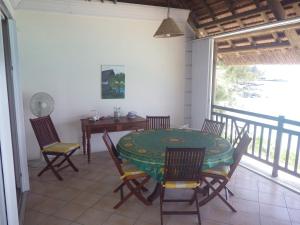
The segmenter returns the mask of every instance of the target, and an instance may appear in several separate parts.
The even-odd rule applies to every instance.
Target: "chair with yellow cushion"
[[[197,194],[196,193],[200,191],[200,187],[202,182],[202,166],[204,158],[205,152],[205,148],[166,148],[165,158],[164,177],[160,189],[160,203],[161,221],[161,225],[163,225],[163,215],[197,215],[199,225],[201,224],[200,212],[199,207]],[[190,202],[193,198],[196,202],[195,211],[172,211],[168,210],[168,211],[163,210],[163,202]],[[193,196],[189,199],[165,199],[165,191],[169,189],[193,189]]]
[[[246,132],[245,132],[241,139],[240,140],[234,152],[234,163],[230,166],[224,166],[210,169],[206,170],[203,171],[203,176],[205,176],[204,181],[206,185],[208,192],[206,192],[207,196],[199,203],[200,205],[201,206],[205,204],[212,199],[217,196],[233,211],[236,212],[236,210],[227,200],[227,192],[229,192],[232,196],[233,194],[226,186],[234,173],[240,162],[242,157],[247,150],[249,145],[251,141],[251,139]],[[225,190],[226,196],[225,198],[219,193],[224,189]],[[208,191],[211,190],[211,193]]]
[[[121,200],[114,206],[114,210],[118,208],[127,200],[134,195],[142,202],[146,205],[150,205],[150,202],[140,193],[148,190],[143,186],[150,180],[150,176],[144,172],[139,170],[132,165],[127,162],[123,162],[118,153],[115,146],[112,141],[107,131],[105,131],[103,136],[103,140],[112,159],[120,175],[121,183],[118,187],[114,189],[114,192],[120,191]],[[124,185],[128,188],[130,192],[124,197],[123,190]]]
[[[44,116],[46,117],[41,117],[30,120],[32,126],[39,145],[43,156],[47,164],[45,168],[37,175],[40,176],[46,171],[50,169],[59,180],[63,180],[63,179],[58,172],[61,170],[66,168],[70,165],[74,170],[74,171],[78,172],[78,170],[72,162],[71,163],[70,157],[76,150],[80,148],[80,145],[75,143],[62,143],[60,140],[50,116]],[[64,157],[58,164],[54,164],[60,157]],[[68,162],[68,164],[62,167],[65,162]],[[49,158],[49,156],[54,156],[53,158]]]

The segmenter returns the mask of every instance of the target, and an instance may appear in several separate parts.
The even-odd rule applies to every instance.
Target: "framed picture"
[[[101,68],[101,93],[102,99],[121,99],[125,98],[125,66],[123,65],[102,65]]]

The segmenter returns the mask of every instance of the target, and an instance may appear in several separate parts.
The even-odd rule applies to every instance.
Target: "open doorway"
[[[214,102],[212,106],[212,116],[216,119],[224,122],[226,126],[224,135],[229,139],[233,139],[243,129],[247,129],[253,140],[252,144],[246,154],[249,159],[245,164],[268,176],[272,176],[293,188],[300,190],[300,121],[300,109],[296,103],[299,86],[300,53],[299,49],[300,41],[300,23],[293,23],[287,25],[251,30],[221,37],[216,39],[217,47],[217,58],[215,76]]]

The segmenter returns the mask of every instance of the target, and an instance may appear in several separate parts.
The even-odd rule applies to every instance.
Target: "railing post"
[[[278,172],[280,156],[281,145],[282,137],[283,126],[285,118],[284,116],[279,116],[278,119],[277,131],[276,140],[274,156],[274,163],[272,173],[273,178],[278,176]]]

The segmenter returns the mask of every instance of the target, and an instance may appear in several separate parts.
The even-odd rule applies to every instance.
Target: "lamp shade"
[[[167,19],[164,19],[158,29],[154,35],[154,37],[159,38],[166,38],[179,36],[183,36],[184,34],[180,29],[173,19],[169,17],[165,18]]]

